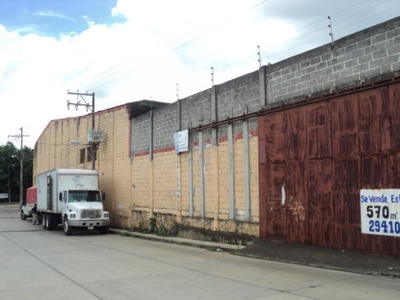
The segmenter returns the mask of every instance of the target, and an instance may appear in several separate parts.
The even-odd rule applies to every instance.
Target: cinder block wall
[[[112,226],[122,227],[130,224],[132,204],[131,197],[131,178],[129,145],[130,123],[125,104],[114,108],[96,113],[95,118],[96,129],[103,131],[105,140],[101,143],[97,152],[97,159],[95,165],[96,169],[99,170],[99,185],[106,195],[105,207],[110,211]],[[80,163],[80,151],[88,147],[87,142],[87,131],[91,129],[92,123],[92,114],[74,118],[69,118],[50,121],[37,141],[35,147],[35,152],[33,176],[33,182],[36,183],[36,175],[55,168],[68,168],[91,169],[91,162]],[[72,140],[82,141],[82,144],[76,145],[71,144]]]
[[[134,198],[133,202],[140,201],[141,205],[146,207],[147,217],[154,212],[160,219],[163,213],[176,216],[174,220],[181,225],[219,231],[258,236],[259,206],[258,183],[258,159],[257,118],[248,118],[248,131],[244,132],[243,121],[238,119],[229,126],[227,120],[240,117],[281,104],[332,93],[378,80],[396,76],[400,68],[399,58],[400,48],[400,17],[354,34],[318,48],[298,55],[272,65],[264,66],[259,70],[206,90],[154,111],[153,128],[153,136],[148,130],[150,122],[149,115],[145,115],[132,119],[132,147],[134,151],[133,165],[139,157],[143,158],[143,149],[149,150],[150,138],[153,137],[154,153],[154,161],[148,161],[152,167],[146,169],[154,173],[154,192],[152,206]],[[190,151],[179,156],[173,153],[173,133],[184,129],[190,129]],[[250,184],[250,203],[245,204],[246,184]],[[198,127],[216,122],[215,129],[202,129]],[[244,148],[244,135],[250,139],[247,153]],[[251,176],[245,178],[246,159]],[[229,139],[233,139],[231,149],[229,145]],[[163,186],[163,192],[158,190],[158,186]],[[245,218],[247,208],[250,216]],[[177,158],[180,162],[177,167]]]
[[[295,56],[272,65],[266,66],[266,80],[268,87],[268,104],[279,103],[296,100],[337,91],[382,79],[391,77],[400,70],[400,17],[348,36],[334,42],[333,46],[329,44]]]
[[[257,123],[255,117],[249,119],[247,132],[243,133],[243,121],[222,125],[214,129],[197,130],[190,133],[190,151],[177,155],[174,149],[173,134],[181,129],[191,129],[217,121],[222,121],[240,115],[261,110],[261,103],[259,97],[259,73],[254,72],[220,86],[215,89],[202,92],[153,111],[153,120],[150,112],[132,119],[132,175],[135,187],[132,197],[134,207],[131,227],[138,229],[147,228],[149,217],[156,216],[159,226],[171,229],[176,226],[217,231],[234,234],[257,236],[259,215],[258,202],[258,160]],[[247,185],[249,191],[248,202],[249,217],[245,219],[245,189]],[[249,138],[248,147],[245,151],[243,137],[246,133]],[[245,178],[245,161],[249,169],[249,176]],[[153,146],[153,156],[149,152]],[[231,132],[227,129],[231,125]]]

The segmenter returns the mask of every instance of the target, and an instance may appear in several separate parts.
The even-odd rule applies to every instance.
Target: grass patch
[[[207,250],[213,252],[217,252],[219,248],[222,252],[222,248],[217,246],[209,246],[204,248]]]
[[[231,254],[236,255],[239,250],[240,249],[230,249],[229,252]]]

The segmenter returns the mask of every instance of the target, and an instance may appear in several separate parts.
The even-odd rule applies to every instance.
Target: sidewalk
[[[250,246],[243,246],[188,239],[173,237],[162,237],[155,235],[116,229],[110,229],[110,233],[116,233],[126,236],[189,246],[204,248],[213,251],[226,251],[238,255],[280,262],[341,271],[363,274],[367,275],[384,276],[392,278],[400,278],[400,259],[367,254],[356,252],[335,250],[317,246],[273,241],[260,240],[256,243]]]

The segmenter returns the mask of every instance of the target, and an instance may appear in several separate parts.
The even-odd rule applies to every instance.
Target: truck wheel
[[[46,228],[47,230],[51,230],[51,215],[46,215]]]
[[[73,228],[68,224],[68,220],[67,216],[65,216],[63,222],[63,229],[64,233],[66,236],[70,236],[71,235],[73,230],[72,230]]]
[[[107,226],[102,226],[104,227],[99,227],[99,230],[100,234],[107,234],[109,230],[109,227]]]
[[[47,229],[47,222],[48,214],[43,214],[42,217],[42,227],[45,229]]]
[[[53,230],[53,216],[52,214],[48,214],[46,217],[46,226],[47,230]]]
[[[26,216],[22,210],[21,211],[21,220],[26,220],[27,217]]]

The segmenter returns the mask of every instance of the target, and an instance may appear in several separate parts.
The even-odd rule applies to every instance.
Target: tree
[[[10,141],[5,145],[0,145],[0,193],[10,193],[10,199],[14,202],[19,202],[20,171],[20,160],[12,157],[14,155],[20,158],[20,150],[15,147]],[[23,191],[24,195],[26,193],[26,189],[32,185],[32,181],[33,159],[34,150],[30,148],[25,146],[23,149],[24,158],[23,162],[24,166],[23,182],[24,182]],[[0,199],[0,201],[8,201],[8,199]]]

